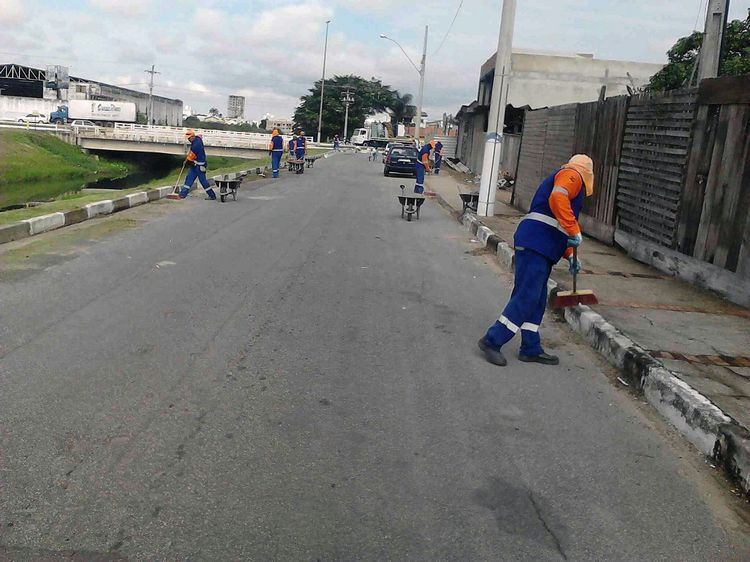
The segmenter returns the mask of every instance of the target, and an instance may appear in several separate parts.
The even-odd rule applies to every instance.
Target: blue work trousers
[[[201,172],[200,167],[195,165],[190,167],[187,177],[185,178],[185,182],[182,186],[182,190],[187,193],[190,189],[197,178],[200,183],[206,191],[207,194],[210,190],[213,194],[213,191],[206,178],[206,172]]]
[[[442,155],[440,154],[436,154],[435,157],[434,172],[436,175],[439,174],[442,162]]]
[[[283,154],[283,150],[272,150],[272,173],[274,178],[279,178],[279,172],[281,159]]]
[[[415,185],[414,192],[421,195],[424,191],[425,171],[424,164],[418,161],[416,164],[416,180]]]
[[[537,356],[544,352],[540,342],[539,327],[545,311],[547,300],[547,283],[552,269],[553,263],[543,255],[528,249],[517,249],[515,253],[515,281],[511,297],[498,321],[487,331],[485,338],[494,348],[499,349],[506,343],[520,330],[522,338],[520,354],[526,356]]]

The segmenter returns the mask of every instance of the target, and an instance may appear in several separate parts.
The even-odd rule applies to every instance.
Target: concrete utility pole
[[[516,6],[516,0],[503,0],[501,21],[496,59],[487,134],[486,135],[477,216],[494,216],[494,208],[499,169],[502,153],[504,121],[510,77],[512,43]]]
[[[149,128],[152,124],[153,118],[153,91],[154,75],[161,73],[154,70],[155,66],[153,63],[150,70],[143,71],[150,74],[149,95],[149,100],[147,110],[147,120]]]
[[[426,64],[426,57],[428,33],[428,26],[425,27],[423,50],[420,67],[417,67],[400,44],[400,43],[384,34],[380,34],[380,38],[389,40],[397,45],[415,69],[416,69],[420,76],[420,82],[418,98],[417,117],[415,124],[415,139],[419,140],[421,125],[422,111],[424,88],[424,84]]]
[[[317,143],[320,144],[321,140],[322,119],[323,105],[324,94],[325,80],[326,64],[327,54],[327,46],[329,25],[331,20],[327,20],[326,25],[325,44],[324,49],[323,68],[321,84],[321,93],[319,113],[319,118],[317,136]]]
[[[347,86],[346,92],[342,92],[341,99],[345,106],[345,116],[344,131],[343,140],[345,144],[347,142],[348,126],[348,119],[349,107],[354,101],[353,95]]]
[[[698,61],[698,84],[703,79],[717,77],[719,71],[724,33],[726,27],[729,9],[730,0],[709,0],[704,31],[704,35]]]

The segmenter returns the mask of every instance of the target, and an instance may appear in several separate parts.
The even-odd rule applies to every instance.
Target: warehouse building
[[[15,119],[36,111],[47,115],[69,100],[95,100],[131,102],[135,104],[139,122],[145,123],[148,110],[149,94],[106,83],[68,75],[65,67],[49,67],[45,70],[14,64],[0,64],[0,119]],[[157,125],[182,126],[183,101],[176,99],[153,95],[153,124]]]

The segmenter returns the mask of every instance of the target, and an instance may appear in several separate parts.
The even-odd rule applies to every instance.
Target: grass
[[[28,201],[50,199],[71,191],[80,190],[84,184],[103,178],[112,178],[126,175],[131,169],[127,163],[118,160],[84,154],[77,147],[68,144],[47,133],[32,131],[0,130],[0,207],[24,203]]]

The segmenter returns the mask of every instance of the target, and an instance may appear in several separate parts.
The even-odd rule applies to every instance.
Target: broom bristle
[[[166,199],[177,200],[181,199],[180,198],[179,194],[175,193],[171,193],[166,196]]]
[[[581,290],[576,292],[570,291],[562,291],[557,293],[551,305],[551,308],[565,308],[577,306],[578,304],[593,305],[598,304],[598,300],[592,290]]]

